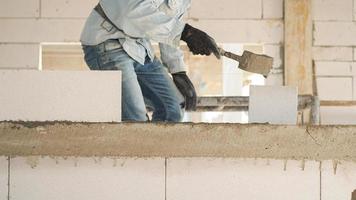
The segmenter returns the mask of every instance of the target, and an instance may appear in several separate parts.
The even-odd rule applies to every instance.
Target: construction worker
[[[122,121],[148,121],[146,106],[153,107],[152,121],[178,122],[182,120],[184,110],[192,111],[196,109],[197,97],[194,87],[186,73],[186,67],[183,60],[183,54],[179,47],[180,40],[185,41],[193,54],[207,55],[214,54],[220,59],[218,48],[214,40],[205,33],[183,22],[182,17],[190,5],[190,0],[101,0],[92,12],[87,20],[81,36],[81,41],[85,55],[85,61],[91,70],[120,70],[122,74]],[[150,41],[159,43],[161,55],[161,62],[155,55]]]

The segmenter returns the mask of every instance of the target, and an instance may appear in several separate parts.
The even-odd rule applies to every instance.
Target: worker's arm
[[[183,53],[179,47],[174,47],[166,44],[160,43],[159,44],[159,45],[161,56],[162,63],[166,66],[168,70],[171,74],[181,72],[186,71],[186,66],[184,61],[184,57]]]
[[[161,58],[163,65],[167,67],[168,71],[172,74],[173,80],[178,89],[185,98],[185,109],[188,111],[192,111],[196,110],[197,100],[197,95],[194,86],[189,78],[186,73],[186,66],[184,62],[184,57],[183,53],[179,47],[173,47],[166,44],[160,43],[159,45],[161,54]]]

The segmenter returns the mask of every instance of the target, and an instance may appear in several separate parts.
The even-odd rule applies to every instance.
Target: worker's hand
[[[188,76],[187,76],[185,72],[181,72],[173,74],[172,73],[173,79],[173,80],[175,84],[185,99],[185,110],[190,111],[194,111],[196,110],[197,102],[197,95],[194,87]]]
[[[211,55],[212,52],[219,60],[221,58],[220,54],[219,49],[214,39],[204,32],[191,26],[188,24],[186,24],[182,33],[181,40],[185,41],[187,44],[191,52],[195,55],[199,54],[202,55]]]

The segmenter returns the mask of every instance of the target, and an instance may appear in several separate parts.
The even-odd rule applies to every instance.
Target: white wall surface
[[[352,192],[356,190],[356,163],[339,161],[328,161],[323,163],[322,170],[322,188],[321,186],[322,194],[322,200],[333,200],[338,199],[353,200],[351,197]],[[335,170],[336,167],[336,172]]]
[[[63,121],[86,122],[121,122],[121,71],[96,72],[84,71],[47,71],[25,70],[0,70],[0,121]]]
[[[349,107],[343,106],[337,106],[339,107],[333,106],[335,107],[332,106],[328,107],[322,107],[321,110],[321,114],[322,118],[321,119],[321,123],[324,125],[353,125],[355,124],[356,116],[356,106]]]
[[[137,200],[164,200],[165,192],[165,160],[160,158],[152,159],[144,159],[124,158],[120,159],[100,158],[73,158],[63,159],[39,158],[33,157],[31,158],[17,158],[11,159],[11,199],[18,200],[36,199],[37,200],[61,200],[65,199],[70,200],[95,200],[99,199],[112,200],[122,199]]]
[[[72,0],[41,0],[41,13],[40,13],[42,18],[85,18],[89,15],[88,14],[92,9],[98,2],[98,0],[88,0],[84,1]]]
[[[295,125],[297,124],[298,108],[298,91],[296,87],[290,86],[250,86],[249,111],[248,110],[249,117],[249,123],[261,123],[280,124]]]
[[[38,44],[0,44],[0,47],[1,57],[5,59],[0,59],[0,66],[2,66],[2,69],[37,69],[39,68],[40,58],[39,53],[40,55],[40,45]]]
[[[353,0],[337,0],[339,1],[331,0],[312,0],[313,12],[313,19],[317,21],[351,21],[354,19],[353,16]]]
[[[228,200],[241,199],[258,200],[263,199],[270,200],[283,200],[287,199],[294,200],[319,200],[319,163],[315,162],[307,162],[302,171],[302,162],[290,161],[285,165],[284,161],[269,160],[239,159],[220,159],[198,158],[187,159],[183,158],[181,159],[169,159],[167,167],[167,200],[194,200],[199,199],[212,200],[221,199]]]
[[[356,188],[356,164],[351,162],[337,161],[326,161],[322,162],[310,161],[304,161],[253,159],[192,158],[148,158],[144,159],[138,158],[80,158],[19,157],[11,158],[10,173],[10,199],[22,200],[28,199],[47,200],[66,199],[70,200],[83,199],[120,199],[141,200],[147,199],[168,200],[223,199],[227,200],[242,199],[258,200],[263,199],[283,200],[287,199],[296,200],[320,200],[351,199],[351,194]],[[0,158],[0,184],[7,183],[7,158]],[[7,187],[6,194],[0,193],[0,200],[7,199]],[[2,173],[5,168],[6,176]]]
[[[0,155],[0,200],[7,200],[8,192],[8,162],[7,157],[1,157]]]
[[[0,17],[3,18],[36,18],[40,16],[40,11],[41,13],[40,6],[40,1],[38,0],[1,0],[0,3]]]
[[[264,0],[262,1],[263,7],[263,18],[266,19],[283,19],[284,10],[283,5],[284,7],[284,0]]]
[[[356,69],[355,54],[356,38],[355,40],[356,30],[355,15],[356,11],[355,6],[356,0],[342,0],[338,1],[328,0],[312,0],[314,27],[314,39],[313,58],[315,62],[315,66],[317,78],[317,84],[320,100],[332,100],[336,101],[349,100],[347,101],[356,100]],[[321,120],[323,124],[356,124],[354,109],[351,107],[322,107]]]

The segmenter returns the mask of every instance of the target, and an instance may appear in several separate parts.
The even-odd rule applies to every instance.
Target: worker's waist
[[[104,50],[104,51],[108,51],[116,49],[122,49],[123,47],[119,41],[118,39],[110,39],[98,45],[98,47]]]
[[[94,45],[98,52],[99,53],[107,52],[108,51],[118,49],[123,49],[123,47],[120,43],[118,39],[110,39],[108,40],[107,40],[97,45]],[[91,45],[83,45],[84,47],[87,46],[93,46]]]

